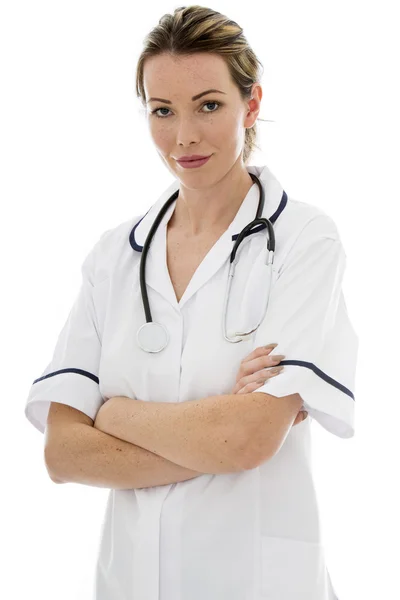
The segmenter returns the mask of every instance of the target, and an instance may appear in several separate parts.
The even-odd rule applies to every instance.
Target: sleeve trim
[[[311,362],[296,360],[282,360],[278,365],[292,365],[304,367],[311,369],[313,372],[328,383],[329,383],[349,396],[355,401],[354,394],[347,388],[342,384],[335,380],[324,372]]]
[[[66,369],[61,369],[47,374],[33,381],[33,384],[38,383],[38,382],[53,376],[64,373],[69,373],[69,372],[78,374],[83,375],[93,380],[95,383],[99,384],[99,378],[95,375],[87,371],[77,368],[64,368]]]

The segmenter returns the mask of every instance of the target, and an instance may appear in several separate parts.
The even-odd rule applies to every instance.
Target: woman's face
[[[189,56],[174,56],[164,54],[146,59],[144,70],[144,85],[147,103],[147,118],[152,139],[160,156],[174,176],[184,183],[197,184],[203,181],[210,185],[231,169],[240,156],[244,146],[245,128],[253,126],[259,112],[262,92],[260,84],[254,84],[252,92],[253,99],[247,102],[243,101],[236,86],[231,80],[227,66],[222,58],[216,54],[197,53]],[[182,156],[194,154],[212,156],[202,167],[193,169],[185,169],[176,160]],[[210,89],[218,90],[223,93],[210,92],[192,101],[192,97]],[[163,100],[150,100],[156,97]]]

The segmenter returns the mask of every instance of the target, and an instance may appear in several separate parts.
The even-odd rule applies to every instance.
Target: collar
[[[172,215],[176,202],[172,202],[162,219],[151,241],[146,259],[146,289],[151,288],[164,298],[179,313],[186,304],[201,286],[205,285],[229,258],[233,249],[233,244],[244,227],[255,218],[259,200],[259,191],[258,184],[254,183],[244,199],[233,221],[204,258],[191,279],[182,297],[178,303],[167,267],[166,236],[167,224]],[[281,185],[266,166],[246,166],[248,172],[254,174],[259,178],[265,192],[265,202],[262,217],[267,218],[274,223],[287,205],[287,196]],[[151,227],[159,212],[167,201],[179,188],[179,183],[176,179],[132,229],[129,238],[130,244],[133,250],[141,253]],[[253,228],[247,235],[253,235],[265,229],[266,225],[262,224]],[[141,261],[137,261],[136,270],[140,269]]]
[[[265,194],[265,202],[262,217],[268,218],[273,225],[287,204],[287,195],[282,186],[266,165],[262,166],[249,165],[245,167],[248,172],[256,175],[260,180],[263,186]],[[153,223],[160,210],[171,196],[179,189],[179,181],[175,180],[134,226],[130,233],[129,240],[132,249],[138,252],[142,252],[144,244]],[[235,241],[244,227],[255,218],[259,199],[259,189],[255,182],[248,192],[237,213],[227,230],[233,242]],[[168,209],[159,225],[159,228],[165,227],[172,215],[176,204],[176,199]],[[251,230],[250,235],[265,229],[265,225],[259,225]]]

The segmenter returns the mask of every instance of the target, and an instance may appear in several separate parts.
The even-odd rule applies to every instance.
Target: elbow
[[[269,451],[267,452],[265,448],[265,443],[262,449],[259,443],[255,448],[254,440],[250,440],[246,445],[241,448],[237,454],[237,459],[235,462],[235,471],[238,472],[251,470],[258,467],[267,460],[272,457],[273,453]]]
[[[58,477],[52,476],[49,472],[49,476],[53,483],[60,484],[67,483],[66,481],[56,478]]]
[[[243,465],[241,470],[251,470],[261,466],[261,465],[269,460],[274,456],[274,452],[263,452],[260,458],[260,450],[258,453],[254,453],[253,455],[249,457]]]
[[[64,479],[63,479],[59,472],[59,461],[57,461],[54,452],[50,452],[49,446],[46,446],[44,452],[44,461],[47,472],[52,482],[57,484],[64,483],[68,482]]]
[[[241,459],[239,460],[240,470],[251,470],[257,468],[272,458],[276,453],[276,448],[274,436],[268,436],[265,431],[260,436],[253,435],[246,445],[241,454]]]
[[[46,446],[44,452],[44,461],[47,472],[51,480],[55,483],[60,483],[61,481],[57,475],[55,473],[55,467],[54,462],[55,462],[48,446]]]

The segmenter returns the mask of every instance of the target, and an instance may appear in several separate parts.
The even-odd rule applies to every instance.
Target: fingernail
[[[266,349],[268,349],[277,347],[279,345],[276,343],[272,344],[270,344],[263,347]]]

